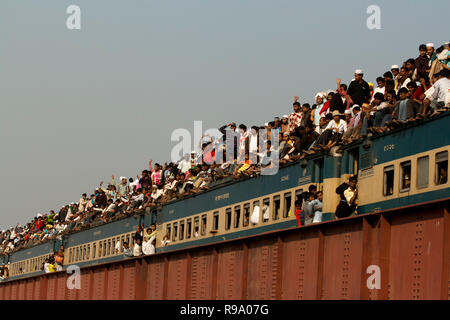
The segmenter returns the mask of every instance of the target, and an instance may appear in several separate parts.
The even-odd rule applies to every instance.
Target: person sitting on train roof
[[[450,81],[449,79],[450,75],[450,71],[447,69],[442,69],[437,75],[438,80],[434,82],[432,88],[432,92],[427,95],[424,101],[424,114],[429,106],[435,111],[444,107],[450,107],[450,96],[449,92],[450,88]]]
[[[414,101],[408,98],[408,88],[400,88],[399,91],[400,100],[399,100],[394,108],[392,116],[394,117],[392,121],[394,125],[399,124],[399,122],[405,123],[408,121],[412,121],[415,117],[418,111],[418,104]]]

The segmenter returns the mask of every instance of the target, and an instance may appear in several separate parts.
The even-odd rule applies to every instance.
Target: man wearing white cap
[[[436,54],[433,43],[427,43],[426,46],[427,55],[429,59],[429,67],[430,69],[433,62],[436,58],[437,57]]]
[[[117,184],[114,178],[114,175],[112,175],[112,183],[116,188],[117,191],[121,197],[128,197],[129,190],[130,190],[127,182],[127,178],[125,177],[120,177],[121,183],[120,185]]]
[[[324,104],[324,97],[322,93],[320,92],[315,95],[316,105],[313,115],[314,120],[314,124],[317,126],[319,125],[320,117],[320,112]]]
[[[288,124],[289,124],[288,119],[288,115],[284,115],[282,116],[281,125],[281,131],[284,135],[284,133],[289,131]]]
[[[354,79],[350,84],[348,88],[347,92],[351,100],[350,103],[353,104],[357,104],[361,105],[364,102],[368,101],[370,98],[370,88],[367,82],[363,80],[363,72],[361,69],[357,69],[356,71],[355,69]]]

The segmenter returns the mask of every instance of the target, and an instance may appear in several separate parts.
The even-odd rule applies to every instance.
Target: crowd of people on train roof
[[[148,168],[135,178],[119,177],[112,176],[110,183],[100,185],[89,194],[83,194],[79,200],[44,214],[40,213],[24,226],[19,225],[0,232],[0,254],[9,254],[17,250],[50,240],[59,239],[64,235],[144,211],[149,211],[168,202],[207,190],[224,181],[247,178],[260,174],[262,168],[284,164],[296,161],[317,153],[328,153],[333,156],[341,156],[342,146],[370,135],[378,135],[447,111],[450,105],[450,57],[449,42],[443,45],[436,48],[432,43],[420,44],[418,57],[406,60],[400,65],[393,65],[375,80],[376,85],[366,82],[363,70],[357,69],[348,86],[338,77],[336,81],[336,89],[316,93],[313,105],[300,100],[298,96],[294,97],[292,113],[278,117],[262,126],[253,126],[249,128],[243,124],[237,125],[233,121],[218,129],[225,136],[229,130],[240,133],[234,142],[234,156],[226,161],[214,162],[220,148],[225,161],[224,139],[220,139],[222,146],[215,140],[202,143],[201,152],[188,154],[178,162],[161,165],[150,160]],[[260,153],[257,132],[262,129],[267,130],[267,153]],[[263,160],[277,150],[279,155],[277,160],[252,162],[252,154]],[[271,145],[271,138],[277,134],[279,139],[278,149]],[[312,207],[308,219],[320,219],[314,215],[317,200]],[[317,192],[310,195],[309,203],[319,198]],[[153,250],[149,245],[148,252]]]

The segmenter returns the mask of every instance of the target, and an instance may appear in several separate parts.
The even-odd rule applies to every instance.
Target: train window
[[[79,247],[77,247],[76,250],[76,254],[75,261],[78,261],[79,259],[80,254],[79,249]]]
[[[111,239],[108,240],[107,252],[107,256],[109,256],[111,254],[112,250],[111,250],[112,248],[111,243]]]
[[[249,225],[250,211],[250,204],[246,203],[248,204],[244,204],[244,209],[243,222],[243,226],[245,227]]]
[[[219,212],[217,211],[216,210],[213,214],[213,228],[211,228],[215,231],[218,231],[219,227]]]
[[[253,225],[259,223],[261,220],[261,210],[260,201],[258,200],[259,201],[254,201],[253,203],[253,207],[251,215],[253,215],[256,209],[257,211],[258,209],[258,221],[254,223],[252,222]]]
[[[179,240],[183,240],[184,239],[185,227],[185,221],[181,221],[180,224]]]
[[[111,248],[111,253],[112,255],[115,254],[116,239],[112,239]]]
[[[125,236],[121,236],[120,240],[119,253],[122,253],[123,251],[123,244],[125,240]]]
[[[301,196],[302,198],[303,189],[299,189],[295,191],[295,195],[296,197],[295,201],[299,201],[302,200]]]
[[[171,234],[171,224],[167,224],[166,229],[166,235],[168,240],[170,240]]]
[[[263,206],[260,214],[262,215],[262,220],[263,222],[267,222],[269,220],[270,216],[270,198],[266,198],[264,199],[263,200]]]
[[[231,208],[227,208],[226,210],[225,217],[226,218],[225,225],[225,230],[229,230],[231,227],[231,223],[232,215]]]
[[[186,232],[186,239],[190,239],[191,238],[192,230],[192,219],[187,219]]]
[[[383,192],[384,196],[392,195],[393,194],[394,182],[394,166],[392,165],[384,168],[384,187]]]
[[[175,222],[173,224],[173,235],[172,240],[173,242],[177,240],[178,224],[179,223]]]
[[[102,257],[103,249],[103,245],[102,241],[99,241],[98,252],[98,258],[101,258]]]
[[[96,257],[96,251],[97,247],[96,243],[93,243],[92,258],[93,259],[97,258]]]
[[[103,256],[106,256],[107,252],[107,242],[105,239],[103,242]]]
[[[446,184],[448,180],[448,153],[449,152],[445,151],[436,154],[436,176],[435,181],[436,185]]]
[[[234,228],[239,228],[240,224],[241,207],[240,206],[236,206],[234,209],[234,214],[235,218],[234,223]]]
[[[278,195],[276,196],[275,196],[273,200],[274,205],[273,212],[273,220],[278,220],[279,216],[279,212],[281,205],[280,196]]]
[[[194,218],[194,237],[198,237],[199,235],[199,225],[200,219],[198,216]]]
[[[81,260],[85,260],[86,252],[86,248],[87,247],[83,246],[82,251],[82,256]]]
[[[134,237],[134,233],[130,233],[129,237],[130,240],[129,244],[130,242],[130,247],[134,247],[135,240]]]
[[[89,260],[90,260],[90,251],[91,245],[88,245],[87,248],[87,252],[86,259]]]
[[[206,215],[202,215],[202,220],[201,231],[201,235],[205,235],[206,234],[207,220],[207,215],[205,214]]]
[[[73,262],[73,250],[72,247],[69,251],[69,263]]]
[[[424,156],[417,159],[417,182],[416,184],[417,188],[423,188],[428,187],[429,166],[429,158],[428,156]]]
[[[291,201],[292,197],[290,191],[289,193],[285,193],[284,198],[284,208],[283,217],[286,218],[290,216],[291,205]]]
[[[411,180],[411,161],[401,162],[400,167],[401,171],[400,192],[405,192],[410,190]]]

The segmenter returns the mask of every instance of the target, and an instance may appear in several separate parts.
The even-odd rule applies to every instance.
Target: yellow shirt
[[[55,265],[53,264],[49,264],[48,266],[49,274],[51,272],[55,272],[56,270]]]

